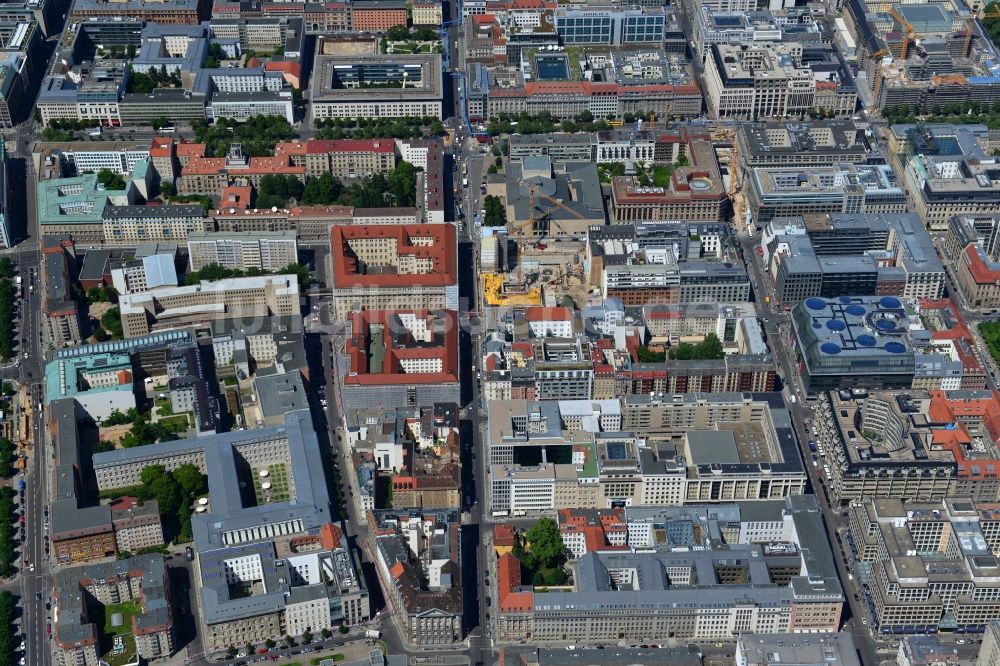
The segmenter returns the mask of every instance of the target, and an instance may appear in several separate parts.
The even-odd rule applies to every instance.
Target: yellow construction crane
[[[511,236],[515,237],[530,225],[531,229],[529,236],[543,238],[549,233],[550,226],[554,225],[560,229],[562,229],[558,221],[551,218],[551,212],[557,207],[566,211],[578,219],[584,219],[584,215],[566,205],[560,201],[538,190],[533,184],[529,189],[529,206],[530,214],[528,220],[510,225],[508,229]],[[550,207],[543,211],[539,209],[537,200],[540,197],[551,203]]]
[[[909,21],[902,16],[894,7],[890,6],[888,13],[896,19],[904,29],[904,37],[899,58],[906,59],[908,55],[909,46],[911,42],[916,39],[917,32]]]

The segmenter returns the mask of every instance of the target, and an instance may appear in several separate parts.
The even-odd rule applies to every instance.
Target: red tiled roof
[[[347,340],[346,351],[350,359],[350,372],[342,379],[346,386],[366,385],[431,384],[454,383],[458,381],[458,329],[456,312],[449,310],[365,310],[351,312],[348,316],[352,324],[352,336]],[[403,314],[413,314],[419,319],[428,320],[428,329],[433,331],[439,324],[443,330],[443,336],[438,340],[440,346],[432,347],[427,344],[416,346],[396,346],[399,342],[407,343],[405,330],[398,330],[393,318]],[[381,368],[369,366],[369,345],[371,341],[370,332],[373,325],[379,325],[385,333],[382,338],[384,346]],[[403,362],[408,359],[413,360],[434,359],[440,361],[442,371],[421,373],[404,371]]]
[[[573,317],[573,312],[570,308],[564,307],[551,307],[534,306],[525,308],[525,319],[530,322],[549,321],[571,321]]]
[[[495,546],[513,546],[515,542],[515,530],[513,526],[508,524],[501,524],[495,526],[493,529],[493,541]]]
[[[413,225],[373,225],[367,226],[331,225],[331,257],[333,268],[333,282],[335,288],[360,287],[392,287],[407,288],[415,286],[442,287],[454,285],[457,281],[455,226],[448,224],[417,224]],[[381,238],[396,239],[397,254],[430,259],[432,263],[431,272],[416,274],[385,274],[371,275],[359,273],[356,261],[349,250],[351,240]],[[416,237],[432,239],[431,245],[414,245],[411,239]]]
[[[498,603],[502,611],[506,612],[529,611],[533,605],[533,592],[514,592],[521,586],[520,561],[510,553],[506,553],[499,558],[497,566]]]
[[[979,284],[995,283],[1000,280],[1000,268],[996,268],[996,264],[991,263],[987,263],[982,253],[982,249],[980,245],[970,244],[965,249],[965,254],[967,262],[967,267],[974,281]]]

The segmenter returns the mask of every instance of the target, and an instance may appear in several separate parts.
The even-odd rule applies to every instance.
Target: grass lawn
[[[671,168],[666,165],[653,165],[652,169],[653,177],[652,179],[654,186],[667,188],[669,185],[671,173]]]
[[[290,499],[288,472],[286,465],[282,463],[277,463],[265,467],[269,472],[269,476],[264,478],[260,477],[259,470],[265,468],[257,468],[253,469],[255,497],[258,505],[277,502],[284,502]],[[271,488],[266,491],[261,487],[264,481],[271,482]]]
[[[134,638],[132,634],[132,617],[142,612],[140,603],[136,600],[117,604],[107,605],[104,609],[104,619],[100,644],[105,653],[102,658],[111,666],[121,666],[129,662],[134,655],[136,650]],[[124,650],[116,655],[112,654],[115,635],[123,636]],[[123,624],[119,627],[111,627],[111,618],[116,613],[123,613]]]
[[[185,433],[191,426],[191,422],[188,414],[179,414],[159,419],[159,423],[172,432],[177,433]]]

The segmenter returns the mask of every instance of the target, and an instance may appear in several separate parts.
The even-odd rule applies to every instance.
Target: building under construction
[[[513,239],[586,238],[589,225],[605,223],[606,217],[600,183],[595,164],[588,162],[553,162],[548,156],[537,156],[510,163],[506,171],[505,196],[508,236]]]

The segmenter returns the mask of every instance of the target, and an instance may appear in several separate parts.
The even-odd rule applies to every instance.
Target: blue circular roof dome
[[[872,347],[876,345],[876,340],[873,336],[866,334],[862,334],[857,337],[856,341],[860,345],[866,347]]]
[[[888,309],[898,309],[902,307],[902,303],[898,298],[891,296],[885,296],[880,299],[879,303],[881,307]]]
[[[885,351],[890,353],[897,354],[904,353],[906,350],[905,346],[901,343],[897,342],[890,342],[885,344]]]
[[[827,354],[834,355],[839,354],[842,350],[840,346],[834,343],[830,342],[826,342],[820,345],[820,350]]]
[[[885,319],[879,319],[875,321],[875,327],[881,331],[889,332],[895,331],[896,327],[895,323],[889,320]]]
[[[851,303],[852,299],[849,297],[845,296],[841,296],[838,300],[842,304],[846,305]]]
[[[850,305],[844,310],[849,314],[853,316],[863,316],[867,313],[864,307],[854,304],[856,305]]]
[[[807,308],[818,311],[825,309],[827,307],[827,303],[824,299],[816,297],[811,297],[805,300],[805,304]]]
[[[843,321],[836,319],[831,319],[826,322],[827,328],[833,331],[842,331],[846,329],[846,325]]]

